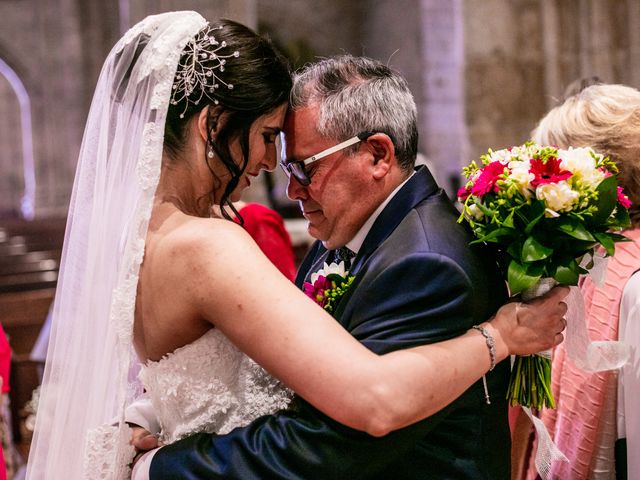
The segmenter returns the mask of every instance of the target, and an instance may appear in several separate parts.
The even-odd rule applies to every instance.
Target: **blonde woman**
[[[623,85],[591,85],[571,96],[544,117],[533,132],[533,139],[538,143],[556,145],[561,148],[590,146],[614,160],[619,169],[618,179],[629,199],[632,226],[623,233],[631,241],[617,244],[615,256],[609,260],[604,286],[598,288],[589,276],[581,286],[584,295],[588,330],[592,340],[619,340],[632,346],[632,359],[618,372],[587,373],[577,368],[567,357],[564,344],[555,348],[553,362],[552,385],[557,404],[557,410],[543,410],[542,417],[560,450],[568,457],[569,462],[554,462],[551,479],[587,479],[640,478],[640,389],[640,273],[640,165],[640,91]],[[536,478],[535,466],[529,465],[528,478]],[[623,476],[628,467],[628,477]]]

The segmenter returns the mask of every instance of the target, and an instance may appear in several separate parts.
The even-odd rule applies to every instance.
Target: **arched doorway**
[[[0,172],[0,213],[17,213],[30,220],[34,217],[36,188],[35,167],[33,152],[33,144],[30,100],[26,89],[16,72],[0,57]]]

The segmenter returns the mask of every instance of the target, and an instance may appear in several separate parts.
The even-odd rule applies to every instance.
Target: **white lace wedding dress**
[[[211,329],[196,341],[178,349],[156,362],[147,362],[139,374],[151,401],[161,426],[161,440],[166,444],[198,432],[225,434],[237,427],[246,425],[256,418],[286,408],[291,401],[293,393],[236,347],[218,329]]]

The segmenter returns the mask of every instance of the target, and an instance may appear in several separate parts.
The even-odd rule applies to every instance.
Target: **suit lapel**
[[[430,172],[425,166],[418,168],[415,174],[397,193],[376,219],[361,248],[352,263],[350,274],[356,276],[353,283],[337,305],[333,315],[343,326],[347,326],[343,320],[342,316],[350,298],[357,288],[361,279],[358,272],[375,251],[391,234],[412,209],[428,197],[437,193],[439,188]]]
[[[329,252],[322,244],[320,241],[316,241],[303,261],[298,270],[295,283],[298,288],[302,289],[304,282],[309,282],[311,274],[321,269],[328,256]]]
[[[357,276],[352,285],[338,303],[333,315],[338,321],[344,325],[341,318],[349,299],[358,286],[360,279],[358,272],[381,243],[385,241],[410,211],[426,198],[438,192],[439,188],[429,170],[425,166],[420,166],[412,177],[400,190],[383,210],[374,223],[357,255],[353,260],[349,274]],[[327,259],[330,252],[317,240],[301,265],[296,280],[296,285],[301,289],[304,282],[309,280],[311,274],[320,270]]]
[[[393,198],[377,218],[364,241],[360,250],[352,263],[351,274],[356,274],[372,253],[376,250],[378,246],[386,240],[410,211],[426,198],[438,192],[439,188],[429,170],[422,165],[412,177]]]

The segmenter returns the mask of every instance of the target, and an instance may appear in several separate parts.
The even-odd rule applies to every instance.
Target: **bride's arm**
[[[357,341],[329,315],[284,278],[261,253],[248,236],[234,225],[219,221],[215,227],[192,231],[175,247],[180,258],[171,269],[178,268],[176,284],[181,286],[180,291],[197,311],[227,335],[238,347],[321,411],[345,425],[376,435],[381,435],[428,417],[451,402],[490,369],[490,357],[485,338],[476,329],[454,339],[377,356]],[[562,339],[554,333],[561,331],[564,306],[558,303],[567,292],[560,288],[535,310],[524,306],[516,316],[516,303],[502,308],[491,322],[484,325],[495,339],[497,362],[511,354],[525,354],[547,349]]]

